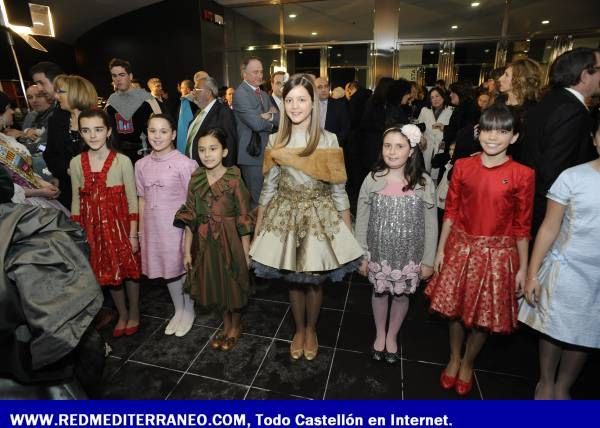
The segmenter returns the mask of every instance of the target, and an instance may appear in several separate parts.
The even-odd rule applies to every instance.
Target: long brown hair
[[[312,109],[310,119],[309,132],[307,144],[305,148],[298,156],[309,156],[316,150],[321,136],[320,121],[320,114],[319,103],[315,99],[315,92],[316,94],[314,79],[311,75],[305,74],[297,74],[292,76],[285,84],[282,91],[284,102],[289,92],[297,86],[302,86],[307,90],[311,98],[312,104]],[[275,146],[282,147],[286,146],[290,142],[292,123],[286,113],[282,112],[278,131],[275,140]]]
[[[535,61],[528,58],[525,58],[514,61],[505,67],[512,67],[512,79],[511,83],[512,87],[512,91],[519,105],[521,105],[526,101],[538,101],[540,97],[540,92],[542,80],[542,74],[540,65]]]

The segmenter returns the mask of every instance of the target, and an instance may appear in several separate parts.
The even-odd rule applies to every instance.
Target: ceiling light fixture
[[[292,19],[296,18],[298,16],[295,14],[289,14],[288,17]]]
[[[430,51],[429,53],[433,55],[435,52],[436,51]]]
[[[526,39],[526,42],[530,42],[532,40],[530,39]]]
[[[472,2],[471,5],[471,7],[478,7],[480,4],[480,2]]]
[[[458,26],[457,25],[453,25],[452,24],[451,29],[458,29]]]
[[[311,32],[311,35],[314,36],[318,35],[318,33],[316,32]]]
[[[551,23],[550,22],[549,20],[548,20],[544,20],[540,22],[544,25]]]

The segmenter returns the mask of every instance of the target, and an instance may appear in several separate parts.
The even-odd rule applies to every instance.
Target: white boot
[[[171,335],[175,334],[179,325],[184,314],[184,302],[183,283],[185,275],[177,280],[170,282],[167,284],[169,291],[175,310],[174,316],[171,319],[167,325],[164,331],[165,335]]]
[[[175,336],[179,337],[183,337],[190,331],[193,326],[194,318],[195,320],[194,302],[191,298],[189,294],[185,293],[183,294],[184,306],[184,311],[178,326],[175,332]]]

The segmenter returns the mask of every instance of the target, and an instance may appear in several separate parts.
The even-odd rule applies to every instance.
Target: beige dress
[[[349,209],[349,201],[343,183],[333,184],[318,180],[291,166],[275,165],[266,173],[259,203],[262,207],[266,207],[261,231],[253,243],[250,252],[254,265],[256,275],[268,278],[282,278],[294,282],[318,283],[328,277],[335,281],[341,280],[346,273],[355,270],[359,259],[363,254],[363,250],[341,218],[339,212]],[[324,131],[317,149],[339,148],[337,139],[334,134]],[[286,148],[303,148],[306,144],[306,138],[299,135],[293,135]],[[271,135],[267,148],[272,148],[276,135]]]

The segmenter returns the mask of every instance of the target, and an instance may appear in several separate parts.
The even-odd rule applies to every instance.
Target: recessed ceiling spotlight
[[[289,14],[288,17],[292,19],[296,18],[298,16],[295,14]]]
[[[319,33],[315,32],[311,32],[312,37],[313,36],[315,36]]]
[[[529,51],[528,50],[524,50],[524,53],[528,53]]]
[[[545,25],[550,23],[550,21],[548,20],[544,20],[540,22]]]
[[[440,48],[439,53],[443,53],[443,50],[441,49]]]
[[[429,53],[433,55],[435,52],[436,51],[430,51]]]
[[[336,55],[337,57],[341,57],[343,55],[341,53],[337,53]]]
[[[301,55],[303,54],[303,51],[299,51],[298,54]]]
[[[478,7],[480,4],[480,2],[472,2],[471,5],[471,7]]]
[[[526,39],[526,42],[530,42],[532,40],[530,39]]]
[[[457,25],[453,25],[452,24],[451,29],[458,29],[458,26]]]
[[[485,49],[485,52],[488,53],[490,52],[490,49]]]

